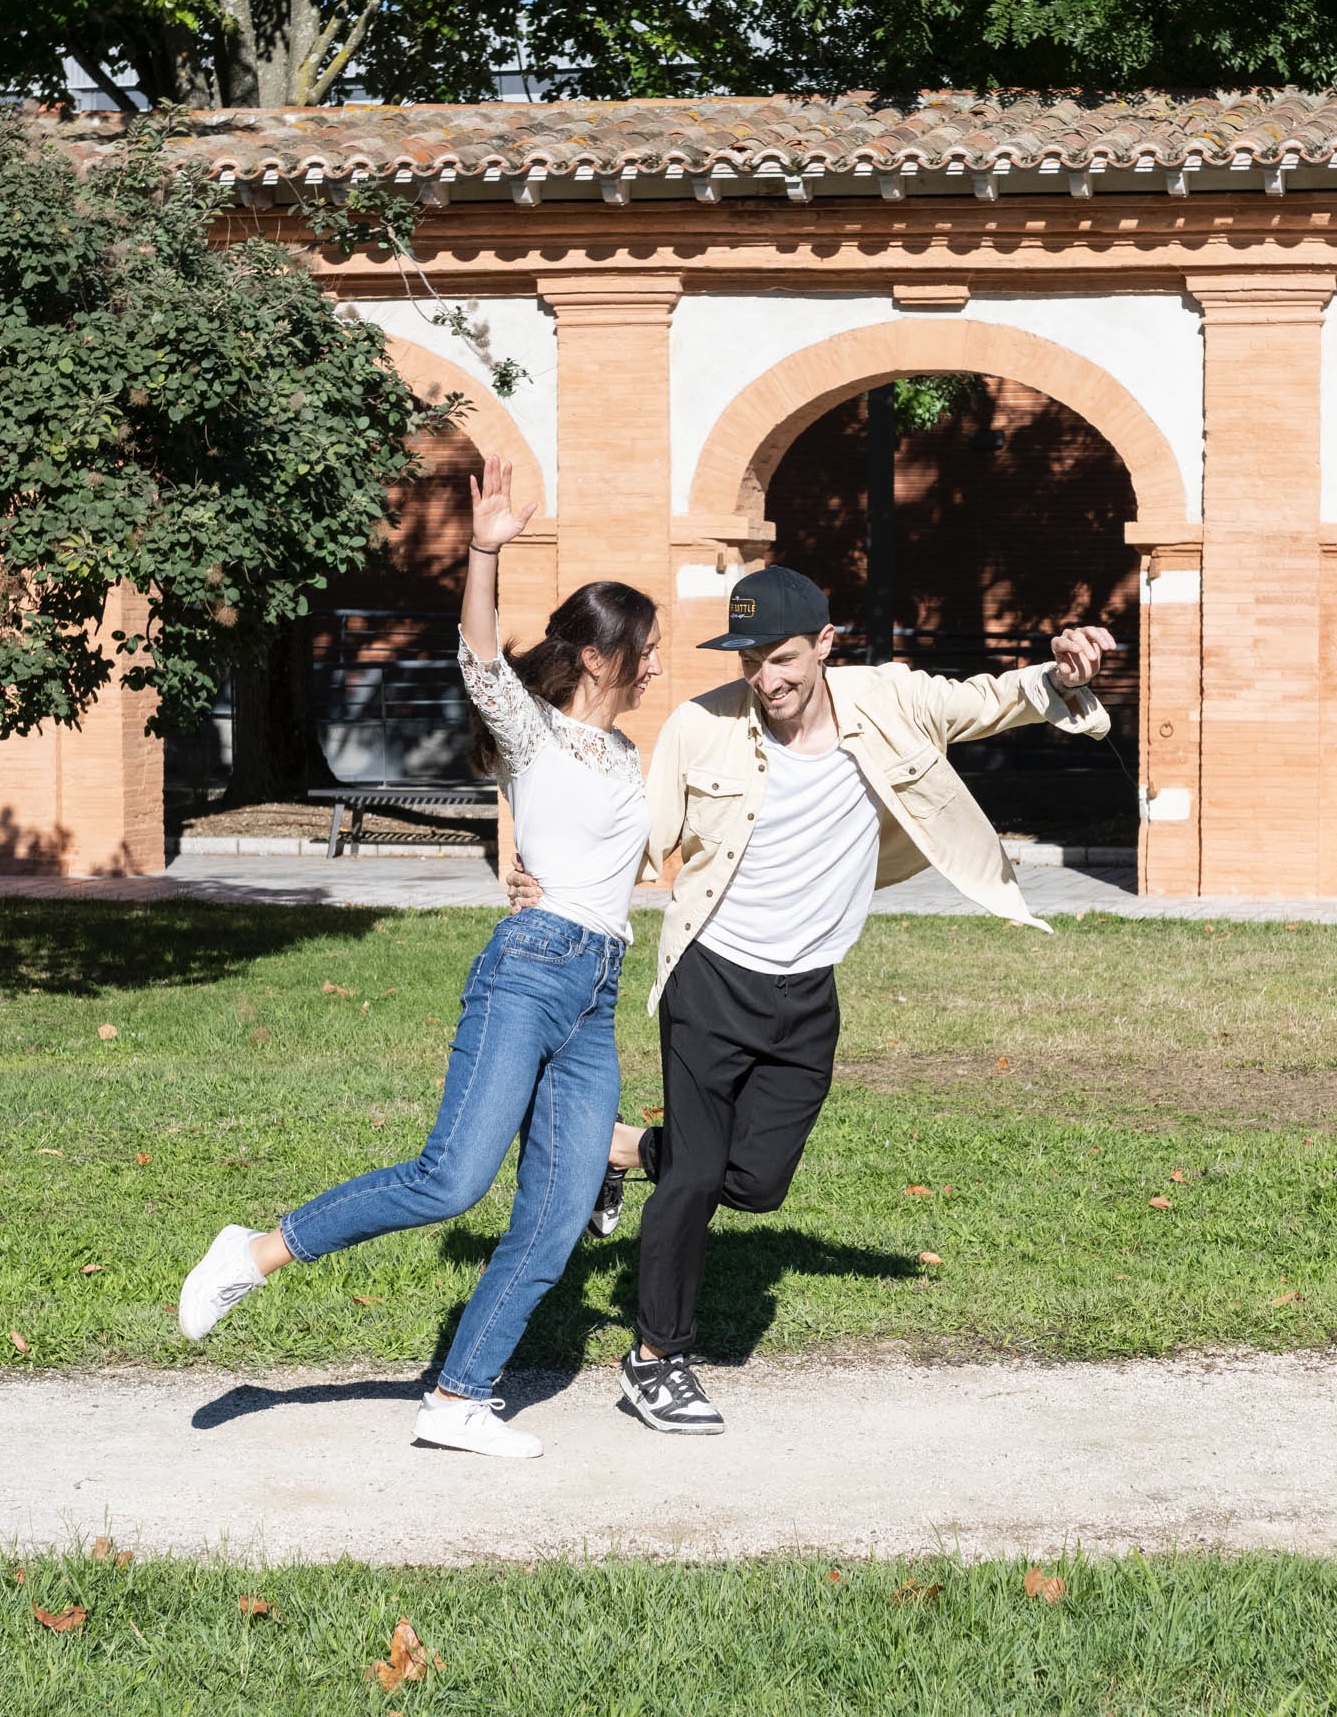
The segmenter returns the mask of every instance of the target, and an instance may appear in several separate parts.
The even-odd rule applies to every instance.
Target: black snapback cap
[[[696,647],[704,649],[741,650],[772,644],[788,637],[819,632],[830,623],[828,598],[807,576],[782,565],[771,565],[745,576],[734,586],[729,599],[729,631]]]

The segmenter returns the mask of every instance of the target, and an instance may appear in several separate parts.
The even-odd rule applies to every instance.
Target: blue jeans
[[[588,1221],[604,1174],[620,1093],[613,1015],[624,944],[541,910],[529,909],[501,921],[469,972],[437,1121],[418,1160],[375,1170],[333,1188],[282,1219],[280,1229],[293,1257],[305,1263],[381,1234],[440,1222],[473,1207],[490,1189],[517,1131],[520,1137],[518,1184],[509,1224],[464,1312],[439,1379],[442,1390],[472,1399],[487,1400],[541,1297],[557,1282]]]

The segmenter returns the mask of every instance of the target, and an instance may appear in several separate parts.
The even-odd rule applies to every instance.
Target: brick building
[[[524,638],[575,584],[615,571],[663,602],[670,640],[665,675],[637,719],[637,739],[649,741],[668,706],[709,684],[719,665],[692,645],[718,628],[730,581],[797,527],[781,496],[802,436],[897,376],[942,370],[990,377],[996,407],[1033,422],[1050,411],[1071,448],[1074,426],[1113,453],[1098,499],[1123,541],[1064,574],[1087,608],[1113,603],[1126,626],[1137,612],[1141,886],[1149,891],[1337,895],[1337,320],[1337,99],[1289,90],[1197,99],[1156,94],[1118,103],[936,92],[900,109],[853,96],[830,102],[774,99],[205,114],[177,146],[235,189],[232,231],[297,236],[291,205],[299,189],[380,177],[427,204],[416,245],[426,275],[532,378],[506,403],[492,396],[477,346],[431,324],[410,302],[393,258],[322,259],[326,283],[386,330],[392,359],[424,398],[462,388],[475,402],[470,438],[513,459],[518,494],[541,502],[535,525],[505,558],[503,625]],[[0,863],[30,855],[71,869],[150,868],[161,862],[160,764],[135,697],[108,692],[80,734],[52,733],[0,746]],[[1020,554],[991,574],[992,617],[1019,626],[1045,606]],[[120,131],[120,117],[87,115],[53,129],[72,153],[90,155]],[[1061,474],[1030,472],[1036,503],[1057,505]]]

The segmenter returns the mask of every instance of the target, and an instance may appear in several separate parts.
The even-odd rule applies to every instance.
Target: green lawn
[[[1025,1563],[763,1561],[711,1567],[623,1562],[457,1570],[372,1570],[354,1563],[250,1572],[218,1563],[29,1559],[20,1585],[9,1563],[0,1570],[0,1709],[17,1717],[85,1717],[111,1710],[125,1717],[377,1717],[390,1712],[622,1717],[853,1717],[1036,1717],[1217,1717],[1308,1717],[1337,1708],[1337,1563],[1254,1554],[1229,1561],[1208,1558],[1073,1560],[1053,1569],[1067,1586],[1053,1606],[1025,1592]],[[390,1637],[403,1614],[442,1667],[388,1692],[365,1671],[389,1656]],[[35,1622],[33,1603],[53,1614],[81,1605],[88,1619],[76,1632],[55,1635]],[[240,1614],[239,1596],[260,1596],[278,1611],[258,1620]]]
[[[1091,914],[1049,938],[978,919],[876,919],[840,975],[845,1023],[838,1082],[785,1210],[772,1217],[718,1219],[701,1309],[704,1351],[713,1355],[887,1343],[918,1353],[1027,1352],[1086,1358],[1233,1342],[1276,1348],[1324,1343],[1337,1328],[1337,929],[1127,922]],[[0,1357],[15,1367],[132,1360],[175,1365],[200,1357],[177,1335],[171,1307],[183,1274],[225,1220],[261,1225],[340,1178],[416,1153],[433,1115],[462,981],[495,916],[479,910],[397,915],[360,910],[8,902],[0,906]],[[507,1214],[509,1190],[503,1182],[474,1212],[445,1228],[392,1237],[285,1276],[222,1326],[204,1356],[220,1363],[370,1359],[425,1364],[438,1354]],[[584,1245],[531,1326],[520,1360],[566,1366],[617,1354],[633,1308],[637,1188],[625,1226],[610,1243]],[[658,919],[645,914],[628,967],[620,1022],[628,1112],[659,1102],[656,1035],[643,1009]],[[3,1337],[12,1327],[29,1346],[24,1356]]]

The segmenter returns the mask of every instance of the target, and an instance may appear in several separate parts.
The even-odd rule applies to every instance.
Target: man
[[[863,928],[874,891],[933,865],[966,896],[1000,916],[1049,930],[1029,913],[997,836],[945,757],[948,745],[1040,721],[1102,738],[1110,723],[1087,686],[1114,640],[1102,627],[1069,628],[1052,640],[1054,664],[959,681],[899,666],[826,668],[834,637],[826,597],[807,577],[780,565],[740,579],[730,596],[728,632],[698,647],[738,653],[742,678],[674,709],[656,745],[646,784],[653,822],[644,875],[656,876],[676,848],[683,858],[664,917],[649,1008],[659,1008],[665,1113],[662,1127],[641,1132],[619,1125],[593,1229],[611,1233],[620,1212],[622,1175],[639,1161],[655,1188],[642,1210],[637,1341],[623,1363],[622,1391],[646,1424],[665,1432],[711,1435],[725,1426],[688,1365],[708,1226],[717,1206],[760,1213],[781,1206],[831,1083],[840,1020],[834,970]],[[538,899],[513,873],[512,900],[527,905]]]

